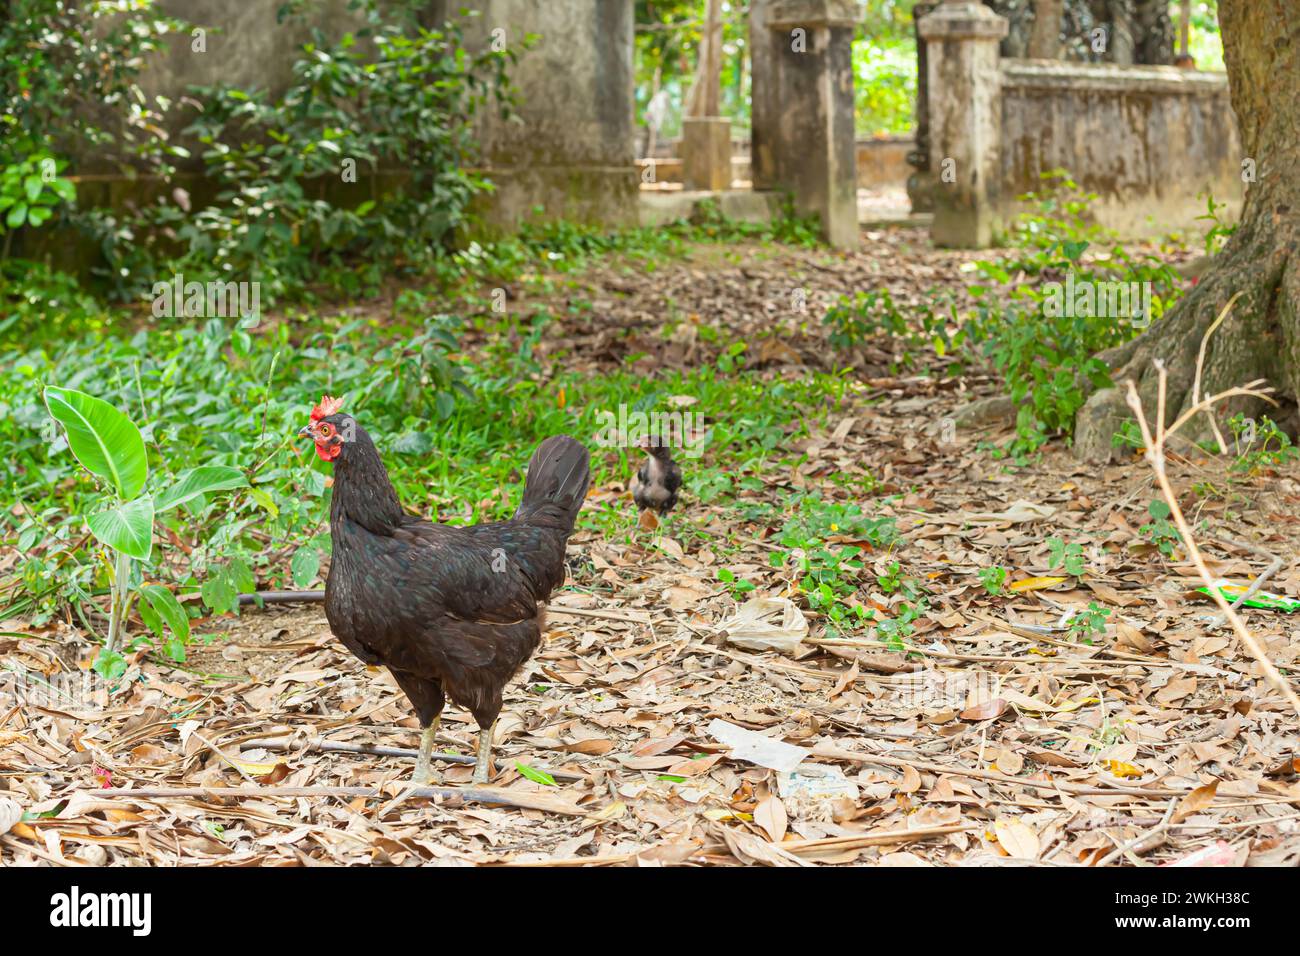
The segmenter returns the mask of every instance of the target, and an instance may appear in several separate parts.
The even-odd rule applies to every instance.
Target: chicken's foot
[[[473,776],[473,782],[480,784],[487,783],[489,778],[491,765],[491,748],[495,724],[495,720],[492,725],[485,728],[480,728],[477,755],[477,761]]]
[[[422,732],[420,748],[413,779],[414,784],[423,786],[430,783],[433,775],[430,768],[431,751],[440,725],[440,714]],[[441,782],[441,774],[438,782]]]

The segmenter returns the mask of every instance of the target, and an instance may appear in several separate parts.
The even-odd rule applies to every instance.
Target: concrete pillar
[[[931,232],[935,244],[945,247],[982,248],[990,245],[997,226],[998,186],[1000,178],[1001,86],[999,43],[1008,32],[1008,21],[975,0],[948,0],[919,22],[919,31],[926,44],[928,67],[927,84],[930,155],[930,171],[935,181],[935,217]]]
[[[687,117],[683,119],[682,154],[684,187],[689,190],[709,190],[718,191],[730,188],[731,180],[731,122],[727,117],[708,116],[704,117]]]
[[[485,110],[479,118],[477,130],[488,175],[496,187],[482,214],[491,230],[509,230],[526,220],[570,220],[599,225],[634,225],[638,222],[639,184],[635,160],[633,42],[633,0],[456,0],[448,12],[468,8],[481,14],[466,22],[466,45],[502,42],[521,52],[509,76],[518,93],[514,119],[502,120],[494,109]],[[527,34],[538,35],[530,49],[522,49]]]
[[[858,241],[853,80],[851,46],[858,8],[852,0],[778,0],[765,11],[768,28],[768,73],[761,79],[756,66],[754,76],[755,102],[766,102],[765,128],[759,129],[760,115],[754,114],[755,159],[762,166],[762,151],[771,150],[770,187],[791,192],[797,213],[818,215],[826,241],[838,248],[853,248]],[[756,178],[769,172],[756,168]]]

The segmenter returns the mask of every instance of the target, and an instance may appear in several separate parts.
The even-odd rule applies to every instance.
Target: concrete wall
[[[639,183],[635,162],[633,41],[633,0],[459,0],[450,6],[471,8],[482,13],[466,32],[467,44],[488,43],[495,28],[503,29],[506,42],[514,47],[530,33],[538,36],[533,46],[522,53],[511,77],[519,93],[518,118],[509,122],[485,113],[478,128],[488,174],[498,188],[485,211],[490,226],[507,230],[528,219],[562,219],[606,225],[636,224]]]
[[[522,51],[510,78],[520,94],[516,120],[502,121],[493,108],[485,111],[477,127],[485,165],[498,190],[478,207],[491,232],[507,231],[526,219],[567,219],[606,225],[634,224],[637,220],[638,181],[634,161],[633,96],[633,0],[428,0],[421,19],[433,27],[465,9],[476,13],[464,32],[471,49],[493,42],[493,31],[500,28],[507,45]],[[160,9],[206,29],[206,52],[194,52],[190,35],[175,37],[169,48],[150,60],[141,82],[146,92],[180,99],[188,86],[226,83],[278,92],[289,82],[297,48],[310,37],[311,24],[332,37],[363,25],[362,18],[348,10],[348,0],[328,0],[313,10],[310,24],[278,25],[275,13],[284,0],[160,0]],[[78,158],[76,173],[83,178],[83,202],[115,206],[157,193],[158,184],[124,178],[116,166],[92,154]],[[179,181],[199,199],[205,194],[201,159],[196,155],[180,164]],[[176,109],[168,120],[171,133],[176,134],[192,119],[192,110]],[[537,38],[526,52],[522,44],[529,33]]]
[[[913,170],[907,163],[907,154],[916,148],[914,138],[892,136],[856,140],[856,183],[859,188],[904,187]],[[668,140],[656,144],[654,161],[656,181],[674,183],[682,180],[679,140]],[[732,181],[750,181],[753,175],[750,141],[732,139]],[[646,160],[639,158],[638,165],[644,165]]]
[[[1197,195],[1208,188],[1235,218],[1242,202],[1241,149],[1225,75],[1166,67],[1098,65],[1052,61],[1004,60],[1001,72],[1002,126],[1001,175],[1002,219],[1008,223],[1020,208],[1014,197],[1039,187],[1039,174],[1054,168],[1066,168],[1082,186],[1100,197],[1093,207],[1099,222],[1127,237],[1155,236],[1173,229],[1205,228],[1195,218],[1205,212],[1205,201]]]
[[[858,188],[904,187],[913,169],[907,162],[907,155],[917,147],[914,138],[892,136],[858,140],[856,144],[856,179]]]

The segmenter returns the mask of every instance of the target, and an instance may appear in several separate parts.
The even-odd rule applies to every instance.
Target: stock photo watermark
[[[1108,318],[1128,321],[1134,328],[1144,328],[1150,324],[1152,312],[1152,286],[1150,282],[1131,282],[1076,280],[1074,273],[1069,272],[1064,283],[1054,281],[1044,284],[1044,311],[1049,318]]]
[[[650,443],[679,449],[684,457],[694,460],[701,456],[711,434],[707,428],[704,415],[688,411],[630,411],[626,404],[619,404],[617,411],[601,410],[596,414],[600,428],[593,439],[598,446],[608,448],[618,447],[627,448]]]
[[[156,281],[152,288],[151,314],[156,318],[215,318],[238,319],[241,328],[254,328],[260,320],[260,282],[210,281],[206,283],[195,281],[186,282],[183,275],[178,273],[169,280]]]

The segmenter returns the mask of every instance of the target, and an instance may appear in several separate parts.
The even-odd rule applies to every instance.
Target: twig
[[[1127,403],[1138,421],[1146,447],[1145,456],[1152,467],[1166,503],[1169,507],[1181,539],[1212,598],[1233,626],[1234,632],[1260,665],[1271,683],[1284,695],[1300,718],[1300,697],[1277,669],[1261,645],[1215,586],[1214,581],[1195,541],[1169,480],[1165,464],[1165,443],[1167,436],[1180,427],[1194,415],[1224,399],[1236,395],[1245,395],[1271,401],[1260,387],[1262,379],[1243,387],[1232,388],[1202,401],[1186,411],[1167,432],[1164,426],[1164,416],[1167,387],[1167,372],[1162,362],[1157,361],[1158,383],[1158,406],[1155,437],[1153,436],[1134,382],[1128,381]]]
[[[269,786],[265,787],[188,787],[166,788],[107,788],[84,791],[90,796],[103,799],[121,798],[151,800],[166,799],[293,798],[304,797],[381,798],[387,795],[377,788],[358,786],[296,786],[286,787]],[[585,815],[585,811],[569,801],[543,794],[531,794],[486,787],[425,787],[413,787],[407,795],[413,797],[493,804],[523,809],[534,809],[576,816]]]
[[[788,840],[778,844],[781,850],[797,854],[836,850],[841,851],[876,846],[897,845],[980,828],[979,824],[961,824],[861,834],[818,839]],[[487,863],[484,866],[532,868],[615,865],[630,861],[639,854],[630,852],[605,856],[573,857],[534,861]],[[701,845],[690,857],[706,854],[728,852],[726,844]],[[656,849],[651,845],[640,852]]]
[[[996,772],[886,756],[869,753],[844,750],[824,742],[813,746],[813,754],[831,759],[904,768],[909,767],[929,773],[956,775],[1051,792],[1081,795],[1125,795],[1162,798],[1186,796],[1191,790],[1176,790],[1164,788],[1110,787],[1089,786],[1068,781],[1038,781]],[[1300,798],[1279,802],[1300,803]]]
[[[304,590],[302,591],[259,591],[239,594],[239,603],[243,605],[258,604],[304,603],[323,603],[326,593],[322,590]],[[647,624],[651,622],[648,615],[637,616],[621,612],[597,609],[583,609],[554,604],[544,605],[546,613],[613,620],[629,623]]]
[[[295,752],[302,750],[309,752],[324,752],[351,753],[375,756],[414,758],[418,757],[418,751],[414,749],[367,744],[353,744],[318,738],[296,743],[292,740],[266,738],[245,740],[238,744],[241,750],[263,749],[276,752]],[[477,758],[466,755],[441,753],[436,751],[431,754],[432,759],[460,765],[474,765]],[[538,766],[537,770],[545,772],[555,779],[570,782],[581,782],[587,779],[586,775]]]
[[[1226,318],[1238,298],[1242,295],[1244,291],[1238,291],[1229,300],[1213,323],[1208,327],[1203,336],[1200,345],[1196,365],[1196,371],[1192,391],[1192,401],[1194,405],[1200,403],[1200,389],[1204,360],[1208,342],[1213,333]],[[1211,409],[1207,408],[1207,418],[1218,442],[1221,454],[1226,454],[1227,449],[1226,443]]]
[[[191,734],[207,747],[223,761],[237,771],[246,782],[255,786],[257,782],[240,765],[225,754],[220,748],[196,731]]]
[[[1231,605],[1231,610],[1236,611],[1251,597],[1257,592],[1267,580],[1283,568],[1285,563],[1281,557],[1247,542],[1241,542],[1225,536],[1216,536],[1216,540],[1242,550],[1249,550],[1260,556],[1268,558],[1271,563]],[[1222,626],[1226,621],[1226,616],[1220,613],[1207,624],[1207,630],[1214,630]]]
[[[1104,867],[1130,851],[1134,851],[1156,837],[1162,835],[1168,828],[1177,803],[1177,799],[1171,799],[1164,815],[1156,826],[1150,831],[1119,846],[1096,864],[1097,867]]]

